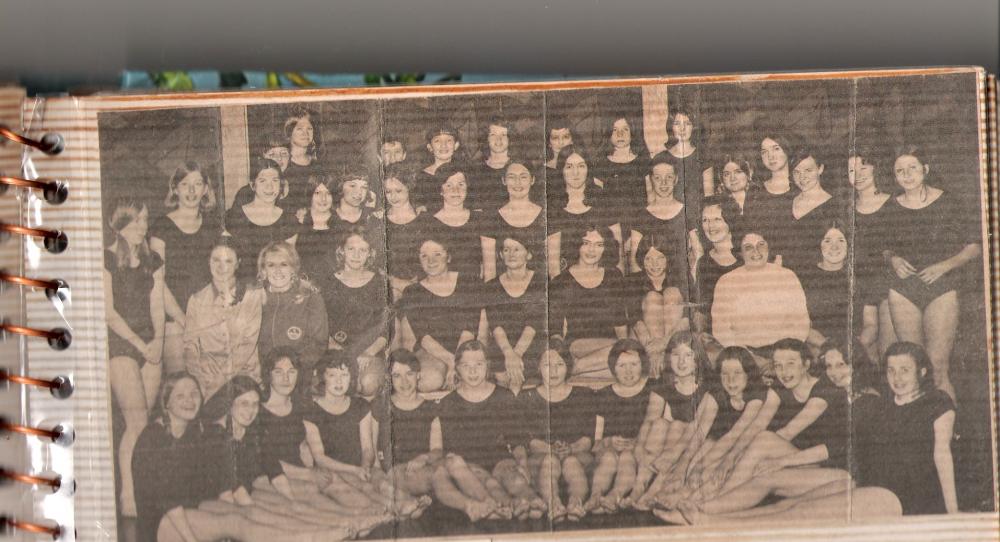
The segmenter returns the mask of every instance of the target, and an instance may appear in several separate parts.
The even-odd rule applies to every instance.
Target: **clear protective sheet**
[[[82,540],[316,540],[463,537],[502,539],[569,537],[757,539],[775,535],[887,540],[948,532],[970,539],[996,539],[996,458],[987,251],[985,74],[972,68],[934,71],[718,77],[434,88],[98,97],[27,101],[23,120],[28,133],[62,132],[67,148],[57,159],[31,153],[30,172],[68,181],[71,199],[56,207],[29,196],[21,203],[27,225],[64,230],[71,240],[65,254],[50,254],[30,239],[24,246],[25,273],[66,279],[72,296],[55,305],[42,291],[24,293],[31,322],[38,327],[67,327],[74,341],[65,353],[28,341],[32,375],[72,377],[77,391],[67,403],[31,391],[29,422],[42,427],[71,424],[77,440],[68,448],[29,439],[29,467],[75,478],[77,493],[36,499],[34,515],[58,521]],[[889,355],[889,380],[880,354],[900,340],[925,343],[931,357],[908,382],[916,353]],[[948,209],[913,216],[939,199]],[[915,141],[928,150],[928,159],[903,146]]]

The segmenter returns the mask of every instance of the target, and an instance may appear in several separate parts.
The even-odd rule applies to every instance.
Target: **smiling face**
[[[366,269],[371,253],[371,248],[368,242],[361,235],[353,234],[346,238],[343,247],[339,250],[342,254],[345,268],[352,271],[361,271]]]
[[[806,363],[798,352],[793,350],[775,350],[773,354],[773,366],[776,378],[780,381],[785,388],[790,389],[794,388],[808,376]]]
[[[382,163],[386,166],[404,161],[406,157],[405,149],[403,147],[402,143],[398,141],[390,141],[382,144],[380,148],[380,156]]]
[[[539,368],[543,382],[547,387],[557,387],[565,382],[568,370],[565,361],[558,352],[551,350],[547,350],[543,355],[540,361]]]
[[[509,148],[509,137],[508,130],[506,127],[498,125],[490,125],[487,140],[490,151],[495,154],[502,154],[507,152]]]
[[[286,146],[275,146],[264,152],[263,157],[271,160],[277,163],[280,167],[282,172],[286,170],[290,161],[290,152]]]
[[[806,192],[814,189],[821,188],[820,181],[821,176],[824,170],[824,166],[817,163],[814,157],[810,156],[796,164],[793,170],[793,177],[796,185],[801,191]]]
[[[825,372],[829,380],[837,387],[843,389],[849,389],[851,383],[852,369],[850,365],[846,361],[843,355],[839,350],[834,349],[828,351],[824,354]]]
[[[924,184],[925,178],[929,170],[928,166],[921,163],[917,157],[912,155],[901,155],[896,159],[893,169],[896,182],[905,190],[913,190],[919,188]]]
[[[649,278],[659,278],[665,276],[667,269],[667,256],[655,248],[650,248],[643,259],[642,268]]]
[[[714,243],[718,243],[724,241],[730,237],[730,228],[724,217],[721,206],[717,205],[711,205],[702,208],[702,229],[709,241]]]
[[[584,187],[588,177],[588,166],[584,158],[579,154],[573,152],[566,160],[562,170],[565,182],[568,188],[576,189],[580,189]]]
[[[456,361],[456,371],[463,385],[470,387],[475,387],[481,385],[486,381],[488,369],[488,364],[484,352],[479,350],[465,350],[460,359]]]
[[[672,197],[677,181],[677,174],[673,165],[660,163],[654,166],[650,174],[649,179],[655,193],[659,198],[667,198]]]
[[[345,182],[342,186],[342,198],[341,202],[353,208],[360,208],[364,203],[369,193],[367,180],[362,179],[352,179]]]
[[[261,169],[254,180],[252,188],[257,199],[267,202],[272,204],[278,200],[281,192],[281,179],[279,171],[271,168]]]
[[[458,172],[447,178],[441,186],[441,194],[446,205],[457,207],[463,207],[467,196],[467,183],[464,173]]]
[[[919,392],[921,380],[926,374],[926,369],[918,369],[917,362],[908,354],[900,354],[888,357],[886,364],[886,374],[889,385],[894,395],[898,398],[905,398],[913,395]]]
[[[688,115],[682,113],[678,113],[673,118],[671,126],[671,130],[675,138],[681,141],[686,142],[691,139],[693,128],[693,124]]]
[[[170,395],[165,405],[167,411],[171,418],[189,422],[194,420],[197,416],[200,408],[202,396],[197,383],[193,378],[186,377],[176,382]]]
[[[723,168],[721,176],[724,187],[730,192],[739,192],[747,190],[749,179],[747,172],[738,164],[734,162],[727,162]]]
[[[409,204],[409,191],[405,184],[398,179],[390,177],[384,181],[384,189],[386,200],[392,208],[405,206]]]
[[[863,157],[850,157],[848,163],[848,179],[851,185],[858,191],[864,191],[874,186],[875,180],[874,172],[875,168],[874,165],[865,163]]]
[[[569,128],[559,128],[550,130],[549,137],[549,146],[555,156],[565,147],[573,143],[572,135],[570,132]]]
[[[534,178],[528,169],[523,164],[517,163],[512,163],[507,169],[503,178],[503,183],[511,199],[522,199],[528,197],[529,192],[531,187],[535,182]]]
[[[770,138],[766,138],[761,142],[760,152],[762,161],[769,171],[774,172],[781,170],[787,166],[788,158],[786,152],[776,140]]]
[[[586,265],[599,265],[605,249],[605,241],[601,234],[592,230],[584,234],[580,248],[580,263]]]
[[[272,392],[282,396],[289,396],[293,393],[297,380],[298,370],[289,358],[281,358],[275,365],[270,374]]]
[[[744,236],[740,248],[742,258],[746,267],[752,269],[758,269],[764,267],[767,263],[769,255],[768,244],[760,234],[752,233]]]
[[[233,424],[244,428],[248,427],[257,417],[259,410],[260,398],[259,393],[255,390],[250,390],[236,397],[232,405],[230,413]]]
[[[613,149],[625,149],[630,147],[631,143],[631,131],[628,123],[625,118],[620,118],[613,123],[610,138]]]
[[[405,397],[411,397],[416,395],[419,373],[409,366],[403,363],[393,363],[390,372],[392,389],[393,393]]]
[[[311,210],[318,212],[327,212],[332,208],[333,202],[333,197],[328,188],[323,184],[319,184],[313,191],[311,203]]]
[[[176,187],[176,191],[178,196],[178,202],[180,207],[189,208],[198,208],[208,190],[208,187],[201,173],[197,171],[194,171],[189,173],[179,181]]]
[[[694,376],[697,362],[695,352],[688,344],[680,343],[670,352],[669,359],[671,370],[674,376],[680,378]]]
[[[232,280],[235,276],[238,265],[238,259],[234,248],[223,246],[217,246],[211,251],[209,264],[213,281],[221,283],[225,283]]]
[[[346,367],[329,367],[324,370],[323,379],[325,391],[328,395],[332,395],[336,397],[341,397],[346,396],[350,388],[351,380],[351,373]]]
[[[848,254],[846,237],[842,231],[836,228],[831,228],[825,234],[821,242],[821,250],[823,262],[830,266],[838,266],[844,263]]]
[[[449,256],[447,250],[440,244],[434,241],[428,240],[421,245],[419,251],[419,257],[422,268],[425,274],[429,277],[439,276],[448,272]]]
[[[614,377],[619,384],[626,386],[633,386],[638,384],[642,378],[642,364],[641,359],[638,353],[633,351],[626,351],[620,355],[614,366]]]
[[[440,133],[434,136],[426,147],[433,155],[435,160],[439,162],[447,162],[451,160],[455,151],[459,148],[459,144],[453,135]]]
[[[503,244],[501,250],[501,259],[508,270],[514,270],[523,269],[531,258],[531,254],[526,247],[516,240],[507,238],[503,240]]]
[[[138,213],[132,221],[120,229],[118,233],[122,236],[129,245],[134,247],[140,245],[145,239],[148,232],[148,221],[149,213],[147,208],[143,207]]]
[[[267,282],[271,291],[278,292],[282,292],[286,291],[290,288],[295,271],[289,260],[283,253],[277,252],[271,252],[266,254],[263,260],[263,266]]]
[[[295,123],[291,133],[290,140],[291,144],[297,147],[307,147],[313,143],[314,137],[314,129],[309,117],[300,117]]]
[[[740,360],[733,358],[729,358],[721,361],[720,366],[720,382],[725,392],[731,397],[738,398],[742,396],[748,384],[749,377],[744,370]]]

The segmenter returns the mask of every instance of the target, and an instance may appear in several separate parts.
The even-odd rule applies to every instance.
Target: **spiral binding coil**
[[[48,203],[57,205],[66,201],[70,193],[65,182],[47,178],[33,179],[11,176],[0,171],[0,196],[12,186],[40,190]],[[49,380],[14,374],[5,369],[0,369],[0,390],[16,385],[48,389],[55,398],[66,399],[73,393],[73,386],[70,379],[62,376]],[[52,253],[61,253],[68,247],[68,237],[61,231],[0,222],[0,236],[19,235],[41,238],[46,249]],[[68,348],[72,339],[70,332],[62,327],[46,330],[12,324],[5,317],[0,322],[0,340],[5,339],[9,333],[46,339],[51,347],[58,350]],[[16,424],[0,415],[0,433],[14,433],[51,439],[54,443],[66,446],[71,445],[75,435],[72,429],[60,426],[49,429]],[[21,287],[43,288],[50,299],[57,298],[64,299],[68,285],[62,279],[42,279],[11,274],[0,268],[0,290],[9,285]],[[45,134],[38,141],[25,137],[0,124],[0,137],[54,156],[64,149],[64,139],[58,134]],[[23,521],[8,515],[0,515],[0,533],[11,533],[18,531],[47,535],[56,540],[65,534],[64,527]],[[58,475],[49,477],[17,472],[0,466],[0,483],[11,482],[37,487],[45,486],[55,492],[67,486],[66,482]],[[71,491],[76,485],[70,482]]]

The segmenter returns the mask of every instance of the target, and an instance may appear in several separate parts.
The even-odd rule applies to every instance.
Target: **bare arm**
[[[646,445],[653,423],[657,420],[663,418],[666,406],[664,399],[657,393],[649,393],[649,398],[645,415],[639,432],[634,450],[634,453],[640,466],[646,466],[656,459],[655,457],[648,457],[646,453]]]
[[[777,430],[776,434],[780,437],[786,440],[791,441],[804,430],[817,420],[826,410],[828,406],[827,402],[823,399],[817,397],[813,397],[808,400],[802,410],[797,414],[783,427]]]
[[[370,411],[359,423],[360,440],[362,452],[362,468],[370,468],[375,462],[375,449],[374,440],[378,430],[378,422],[374,420]]]
[[[181,309],[178,302],[169,287],[164,286],[164,305],[166,313],[170,318],[179,323],[182,327],[186,325],[186,314]],[[154,236],[149,240],[150,249],[161,257],[165,262],[165,242]]]
[[[497,276],[496,255],[495,257],[496,241],[494,238],[482,236],[480,237],[483,266],[483,281],[488,282]]]
[[[181,536],[185,542],[199,542],[198,538],[194,534],[193,530],[188,521],[183,507],[179,506],[168,511],[165,515],[165,519],[168,519]]]
[[[332,459],[326,455],[319,430],[316,425],[308,421],[303,421],[306,431],[306,443],[312,456],[317,466],[327,469],[331,471],[358,475],[361,476],[362,467],[351,465]]]
[[[439,451],[443,449],[443,440],[440,421],[440,418],[435,418],[432,422],[430,429],[430,437],[429,450],[433,452],[435,450]]]
[[[750,427],[757,415],[761,410],[764,402],[759,400],[754,400],[747,403],[740,417],[731,429],[715,443],[710,452],[706,454],[703,463],[707,465],[712,465],[720,461],[725,454],[730,451],[746,430]]]
[[[756,436],[767,428],[774,416],[780,404],[780,399],[776,393],[772,390],[768,390],[765,400],[762,406],[746,429],[741,434],[732,447],[727,456],[736,458],[740,457]]]
[[[548,236],[546,241],[547,255],[547,265],[549,277],[553,278],[560,273],[560,264],[561,232],[557,232]]]
[[[953,458],[950,444],[953,436],[953,429],[955,417],[955,410],[949,410],[937,418],[934,422],[934,460],[944,500],[946,511],[953,514],[958,512],[957,496],[955,483]]]

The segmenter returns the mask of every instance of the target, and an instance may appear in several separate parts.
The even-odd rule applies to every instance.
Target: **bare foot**
[[[519,519],[523,519],[527,518],[532,509],[531,504],[526,498],[516,498],[512,504],[512,508],[513,516]]]
[[[681,513],[687,524],[692,525],[700,525],[705,523],[705,516],[699,505],[689,501],[678,503],[677,510]]]
[[[667,510],[656,508],[652,510],[655,516],[668,523],[680,525],[686,525],[688,524],[683,515],[677,510]]]
[[[466,504],[464,511],[469,518],[471,522],[476,522],[486,517],[492,513],[495,505],[492,501],[475,501],[470,499]]]
[[[563,521],[565,519],[567,512],[567,508],[560,502],[557,500],[553,502],[551,507],[549,507],[548,514],[550,521],[557,522]]]
[[[601,495],[595,494],[588,499],[584,505],[585,510],[589,512],[596,512],[601,506]]]
[[[570,499],[570,500],[566,508],[567,515],[567,519],[571,521],[578,521],[586,515],[587,510],[580,499]]]
[[[621,505],[622,497],[616,493],[612,492],[607,495],[601,499],[601,507],[609,513],[613,513],[617,511]]]

